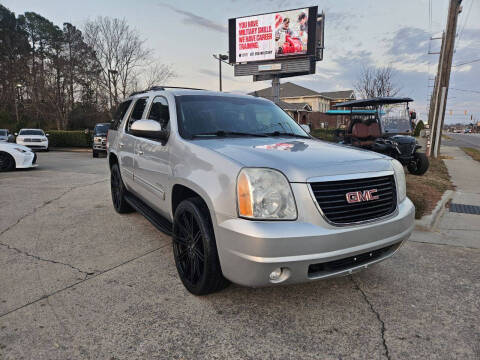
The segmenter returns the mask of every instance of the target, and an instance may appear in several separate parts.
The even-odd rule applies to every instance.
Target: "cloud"
[[[218,79],[219,73],[218,75],[218,71],[219,70],[215,71],[208,69],[202,68],[198,70],[198,72],[208,76],[210,76],[214,77]],[[234,80],[234,78],[224,72],[222,72],[222,79],[227,79]]]
[[[211,30],[223,33],[224,35],[228,30],[226,26],[217,23],[213,21],[203,17],[195,14],[191,12],[180,9],[168,4],[163,3],[159,3],[159,7],[160,6],[167,8],[185,17],[182,20],[183,23],[189,25],[195,25]]]

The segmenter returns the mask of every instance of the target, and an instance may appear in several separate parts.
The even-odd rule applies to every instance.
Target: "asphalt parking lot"
[[[177,276],[169,238],[158,231],[139,214],[117,215],[111,204],[106,158],[93,159],[90,153],[52,152],[39,154],[39,168],[0,174],[0,359],[202,359],[250,359],[269,358],[290,359],[480,359],[480,249],[431,241],[439,234],[416,232],[394,257],[353,276],[292,286],[254,289],[233,285],[219,293],[203,297],[195,297],[186,291]]]

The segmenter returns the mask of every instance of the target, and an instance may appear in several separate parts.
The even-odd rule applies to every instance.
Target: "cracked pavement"
[[[185,290],[177,276],[168,236],[162,235],[139,214],[117,215],[111,205],[106,158],[92,159],[90,153],[39,153],[39,167],[35,170],[0,173],[0,359],[118,359],[141,358],[155,359],[248,358],[309,359],[478,359],[480,355],[480,326],[478,320],[480,309],[480,251],[478,241],[465,244],[438,231],[434,233],[416,232],[394,257],[352,276],[291,286],[255,289],[233,285],[219,293],[204,297],[194,297]]]

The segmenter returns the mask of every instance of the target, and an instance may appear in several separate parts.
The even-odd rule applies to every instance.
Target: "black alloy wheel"
[[[0,172],[13,170],[15,167],[15,161],[11,155],[5,152],[0,152]]]
[[[111,168],[111,192],[113,205],[115,210],[119,213],[125,213],[132,212],[133,210],[130,205],[126,202],[125,198],[126,190],[122,180],[121,175],[118,164],[113,164]]]
[[[212,293],[220,290],[228,286],[229,282],[223,276],[219,262],[214,233],[209,214],[208,209],[202,200],[198,198],[191,198],[181,202],[178,206],[175,212],[173,227],[173,252],[178,273],[184,285],[192,294],[201,295]]]

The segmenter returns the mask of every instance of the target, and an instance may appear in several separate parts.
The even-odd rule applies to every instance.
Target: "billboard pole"
[[[272,94],[273,102],[277,104],[279,103],[280,99],[280,78],[278,75],[274,75],[272,79]]]

